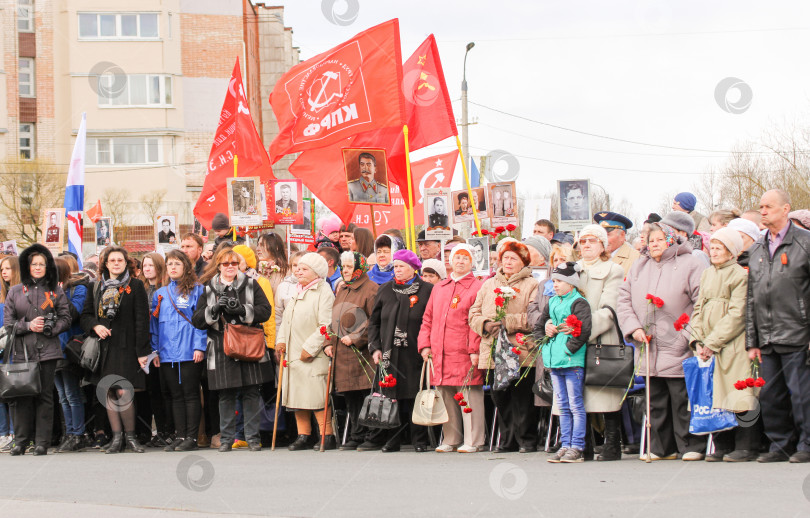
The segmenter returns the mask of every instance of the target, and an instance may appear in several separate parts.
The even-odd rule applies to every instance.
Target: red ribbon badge
[[[410,303],[410,307],[412,308],[418,301],[418,296],[414,295],[413,295],[409,297]]]

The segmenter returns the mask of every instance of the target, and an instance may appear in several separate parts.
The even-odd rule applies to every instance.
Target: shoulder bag
[[[380,372],[378,366],[372,385],[370,394],[365,397],[358,418],[358,423],[369,428],[382,429],[391,429],[400,427],[399,407],[397,400],[385,396],[374,391]]]
[[[7,399],[22,397],[34,397],[39,395],[41,391],[40,366],[38,362],[29,360],[26,345],[22,343],[24,354],[24,361],[20,363],[11,363],[12,357],[11,352],[15,345],[16,329],[12,326],[10,343],[6,348],[3,357],[3,363],[0,367],[0,398]]]
[[[247,362],[258,362],[264,357],[266,348],[264,329],[242,324],[228,324],[222,316],[220,318],[222,324],[223,336],[223,347],[225,355],[235,360]],[[246,304],[253,304],[253,292],[252,280],[249,280],[245,293],[246,297]]]
[[[617,345],[601,343],[601,335],[597,339],[595,344],[586,344],[585,385],[609,388],[628,388],[633,378],[634,366],[634,351],[633,347],[626,345],[622,340],[623,335],[614,309],[609,306],[603,306],[603,309],[608,309],[612,316],[619,339],[622,343]]]
[[[553,402],[553,384],[551,378],[551,372],[549,368],[544,368],[540,378],[533,384],[532,389],[534,394],[547,403],[552,404]]]
[[[420,380],[420,389],[415,398],[412,416],[412,422],[418,425],[427,426],[440,425],[448,422],[449,418],[448,413],[443,400],[438,391],[431,388],[430,379],[430,373],[433,369],[432,359],[428,359],[423,365]],[[426,371],[427,369],[427,381],[425,384]]]

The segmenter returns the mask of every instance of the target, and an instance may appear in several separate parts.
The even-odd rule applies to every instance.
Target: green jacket
[[[591,333],[591,310],[587,301],[576,289],[563,296],[555,296],[550,299],[541,317],[536,324],[534,331],[535,338],[538,342],[545,337],[545,325],[549,320],[556,326],[562,324],[569,315],[574,314],[583,323],[579,337],[563,333],[559,333],[543,346],[542,353],[544,366],[552,369],[574,367],[584,367],[586,350],[584,346]]]

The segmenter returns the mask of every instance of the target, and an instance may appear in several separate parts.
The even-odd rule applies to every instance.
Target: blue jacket
[[[150,329],[152,349],[158,352],[161,363],[168,363],[193,361],[193,352],[197,350],[205,352],[207,347],[207,331],[195,328],[190,322],[193,314],[197,306],[199,298],[203,295],[204,289],[202,285],[197,284],[188,296],[178,295],[176,281],[171,281],[169,285],[159,288],[153,296],[152,305],[154,309],[150,318]],[[188,321],[179,314],[178,310],[187,317]]]
[[[80,315],[83,309],[87,295],[87,287],[82,284],[78,284],[65,291],[65,294],[69,301],[74,307],[79,315]],[[66,345],[70,339],[74,336],[80,335],[84,332],[80,324],[80,319],[76,318],[71,328],[59,335],[60,342],[62,350],[64,351]]]

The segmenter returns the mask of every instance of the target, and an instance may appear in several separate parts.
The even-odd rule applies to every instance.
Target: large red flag
[[[394,19],[371,28],[338,46],[293,67],[277,82],[270,97],[270,102],[279,125],[279,134],[271,143],[269,151],[273,164],[285,154],[324,147],[359,133],[385,127],[401,127],[404,120],[404,109],[401,90],[402,76],[400,43],[398,19]]]
[[[220,116],[218,126],[209,156],[208,169],[202,190],[193,211],[196,218],[206,229],[210,229],[212,220],[216,213],[228,213],[226,179],[234,174],[233,161],[234,155],[238,156],[238,176],[259,176],[264,185],[274,178],[267,153],[254,125],[243,85],[239,62],[237,58]]]

